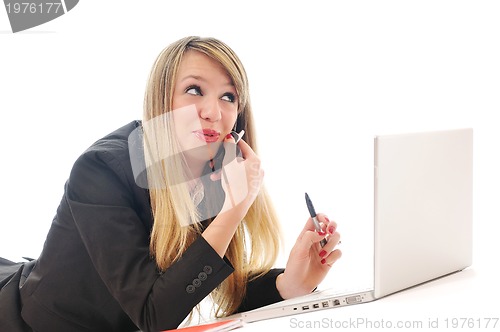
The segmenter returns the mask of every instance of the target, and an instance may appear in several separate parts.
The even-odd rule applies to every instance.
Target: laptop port
[[[333,305],[336,306],[340,305],[340,301],[337,299],[333,301]]]
[[[314,305],[313,303],[313,308],[315,308],[316,309],[320,307],[319,303],[315,303]]]
[[[362,297],[358,295],[356,296],[351,296],[346,298],[346,302],[349,304],[359,303],[362,302],[361,298]]]
[[[322,307],[325,308],[329,307],[329,302],[328,301],[324,301],[323,303],[322,301]]]
[[[302,310],[308,310],[311,308],[308,306],[302,306]]]

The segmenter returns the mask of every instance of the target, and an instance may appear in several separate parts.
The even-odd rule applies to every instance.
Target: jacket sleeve
[[[251,310],[283,300],[276,287],[276,279],[278,275],[284,272],[284,269],[272,269],[262,276],[253,280],[248,283],[246,295],[237,311],[238,312],[242,312]]]
[[[163,273],[159,272],[149,253],[149,229],[143,224],[138,216],[131,187],[122,161],[118,160],[114,154],[108,151],[87,151],[75,164],[66,187],[65,197],[75,224],[94,267],[109,291],[136,325],[143,331],[162,330],[176,328],[196,305],[234,271],[230,263],[221,258],[201,236],[189,247],[180,260],[175,263]]]

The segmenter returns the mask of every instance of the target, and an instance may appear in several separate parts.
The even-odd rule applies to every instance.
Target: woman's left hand
[[[284,273],[278,276],[276,283],[277,288],[282,298],[286,299],[308,294],[312,292],[321,282],[326,276],[333,264],[340,258],[342,254],[340,250],[335,248],[340,240],[340,234],[336,231],[337,225],[335,221],[331,221],[323,214],[318,214],[317,217],[321,224],[323,232],[316,232],[312,219],[310,217],[291,251]],[[327,244],[322,248],[320,242],[322,239],[327,239]]]

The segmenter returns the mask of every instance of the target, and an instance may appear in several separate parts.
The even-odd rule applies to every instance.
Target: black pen
[[[307,206],[308,209],[313,222],[317,232],[323,232],[323,231],[317,218],[317,214],[316,213],[313,205],[307,193],[305,193],[305,198]],[[321,247],[323,247],[325,244],[326,246],[327,240],[326,239],[322,239],[320,242]]]

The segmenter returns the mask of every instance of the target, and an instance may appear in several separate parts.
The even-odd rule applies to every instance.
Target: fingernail
[[[330,226],[328,229],[329,233],[332,234],[335,232],[335,227],[334,226]]]
[[[322,257],[326,254],[326,251],[325,250],[321,250],[319,253],[319,256]]]
[[[325,258],[324,260],[323,258],[321,261],[321,264],[325,264],[326,262]]]
[[[329,218],[326,216],[325,215],[325,220],[328,222],[330,222]]]
[[[326,232],[322,231],[318,231],[318,234],[322,236],[326,235]]]
[[[233,136],[230,134],[231,133],[227,134],[225,138],[228,139],[229,139]]]

